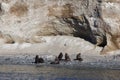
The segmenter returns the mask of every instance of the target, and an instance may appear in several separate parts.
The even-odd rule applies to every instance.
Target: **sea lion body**
[[[66,52],[65,54],[65,61],[71,61],[70,57],[69,56]]]
[[[44,59],[43,58],[39,58],[39,57],[40,56],[36,55],[35,60],[36,65],[38,63],[44,63]]]
[[[63,55],[62,52],[58,55],[58,59],[61,60],[62,60]]]
[[[54,61],[49,64],[59,64],[59,60],[57,56]]]
[[[81,53],[80,53],[78,54],[77,54],[76,59],[73,60],[83,61],[83,59],[81,57]]]

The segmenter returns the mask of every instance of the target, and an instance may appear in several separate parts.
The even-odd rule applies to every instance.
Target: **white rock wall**
[[[72,28],[70,28],[70,26],[62,21],[61,21],[56,18],[62,17],[60,16],[68,17],[72,15],[77,16],[79,16],[84,13],[88,19],[89,20],[91,29],[96,30],[98,30],[99,29],[94,27],[94,22],[96,19],[96,17],[94,15],[94,7],[95,9],[97,4],[98,6],[97,0],[0,0],[0,43],[1,45],[8,44],[19,43],[17,44],[26,43],[39,43],[43,42],[40,37],[41,36],[57,35],[58,34],[58,30],[66,35],[72,36],[72,32],[75,30]],[[120,16],[119,12],[120,12],[119,0],[114,1],[110,0],[112,1],[106,0],[108,1],[103,1],[101,5],[102,7],[102,17],[105,22],[109,25],[110,32],[112,35],[116,35],[117,33],[117,38],[115,37],[117,41],[113,41],[114,37],[110,38],[108,45],[112,46],[115,45],[114,47],[115,49],[119,49],[120,45],[119,32],[120,34]],[[54,28],[52,23],[56,23],[56,25],[54,25]],[[104,27],[103,25],[101,29],[99,30],[103,29]]]

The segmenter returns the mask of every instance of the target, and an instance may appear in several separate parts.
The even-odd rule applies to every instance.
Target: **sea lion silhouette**
[[[35,60],[36,65],[38,63],[44,63],[44,59],[43,58],[39,58],[39,57],[40,56],[36,55]]]
[[[66,52],[65,54],[65,61],[71,61],[70,57],[69,56]]]
[[[58,59],[61,60],[62,60],[63,55],[62,52],[58,55]]]
[[[49,64],[59,64],[59,60],[57,56],[54,61]]]
[[[76,59],[73,60],[83,61],[83,59],[81,57],[81,53],[79,53],[76,55]]]

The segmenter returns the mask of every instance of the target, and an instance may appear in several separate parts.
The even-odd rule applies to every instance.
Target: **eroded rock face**
[[[114,24],[117,25],[117,28],[115,28],[115,31],[112,28],[113,28],[113,24],[109,23],[109,21],[111,18],[114,22],[114,19],[112,19],[112,16],[120,15],[116,12],[108,14],[109,10],[111,12],[113,11],[106,6],[108,5],[112,7],[111,4],[116,4],[116,11],[119,6],[118,3],[113,3],[117,1],[110,1],[110,2],[103,0],[18,0],[1,0],[0,3],[0,14],[2,13],[4,14],[0,15],[0,27],[1,35],[9,35],[9,39],[8,37],[0,37],[2,38],[6,41],[3,42],[14,44],[12,43],[17,42],[21,43],[23,42],[34,43],[38,43],[42,42],[40,39],[41,36],[51,36],[62,35],[60,36],[66,35],[78,37],[85,39],[85,40],[90,42],[99,46],[105,47],[107,44],[109,47],[110,43],[111,43],[117,46],[115,49],[119,49],[120,46],[115,44],[119,43],[119,36],[118,34],[115,41],[114,42],[114,34],[116,37],[116,32],[115,32],[117,30],[119,24]],[[116,16],[116,20],[118,20],[119,22],[119,20]],[[120,31],[117,31],[117,35],[119,32]],[[108,34],[109,36],[105,35]],[[7,38],[8,40],[8,41],[6,40]],[[114,14],[116,15],[111,15]]]
[[[120,38],[119,33],[120,35],[120,22],[119,24],[120,18],[120,13],[119,15],[120,11],[120,8],[119,10],[120,6],[120,1],[118,0],[103,0],[102,7],[102,15],[103,19],[105,22],[105,23],[109,25],[109,29],[108,27],[107,32],[108,30],[107,34],[108,32],[107,37],[107,41],[108,43],[106,47],[107,51],[116,50],[116,49],[120,49],[120,45],[119,47],[120,41],[119,43]]]
[[[23,2],[19,3],[21,2],[16,2],[15,5],[14,3],[12,7],[11,5],[9,12],[10,10],[10,13],[16,16],[20,17],[26,14],[27,14],[28,11],[27,4]]]

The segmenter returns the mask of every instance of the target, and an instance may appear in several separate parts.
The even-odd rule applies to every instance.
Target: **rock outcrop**
[[[46,41],[42,41],[40,37],[43,36],[57,36],[55,35],[65,36],[63,35],[78,37],[86,40],[97,46],[100,46],[106,49],[103,51],[115,50],[120,48],[120,39],[119,30],[120,26],[119,21],[119,10],[120,6],[118,5],[120,4],[119,0],[18,0],[1,0],[0,3],[0,43],[11,44],[13,44],[17,42],[20,43],[25,43],[23,42],[32,43],[39,43],[44,42]]]

